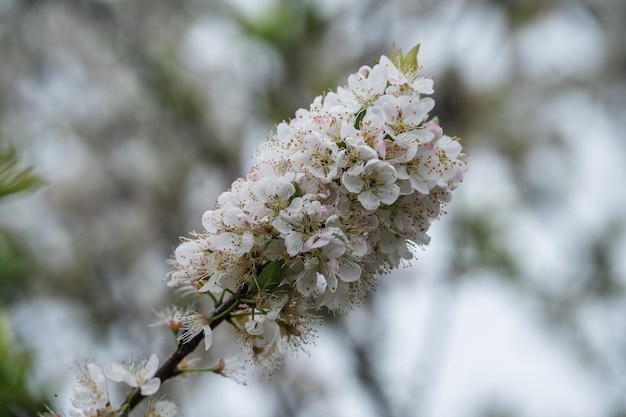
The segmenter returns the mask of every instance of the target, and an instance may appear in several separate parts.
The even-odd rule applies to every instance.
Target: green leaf
[[[284,263],[282,260],[276,260],[270,262],[266,265],[258,276],[256,280],[257,290],[261,289],[267,292],[271,292],[279,287],[283,279],[284,273],[283,269]]]
[[[303,195],[302,191],[297,182],[295,180],[293,183],[295,189],[295,193],[292,195],[291,200],[296,199],[294,198],[302,197]]]
[[[13,194],[37,188],[43,184],[42,179],[33,173],[31,168],[22,168],[14,147],[10,146],[5,149],[0,149],[0,198]]]
[[[356,129],[360,129],[361,127],[361,123],[366,113],[367,108],[363,108],[357,113],[354,126]]]
[[[403,59],[403,67],[408,67],[415,71],[418,69],[418,61],[417,56],[420,48],[420,44],[418,44],[412,48],[406,55]]]

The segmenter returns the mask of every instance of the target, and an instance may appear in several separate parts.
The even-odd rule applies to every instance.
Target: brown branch
[[[162,383],[169,379],[174,377],[181,373],[178,369],[178,366],[185,357],[194,351],[204,338],[204,334],[202,331],[192,339],[185,343],[180,343],[178,347],[156,372],[155,377],[159,377]],[[210,317],[219,317],[212,321],[210,325],[212,330],[224,321],[230,318],[230,313],[223,314],[236,305],[242,297],[246,299],[249,291],[247,285],[243,285],[235,295],[231,296],[218,305],[212,313]],[[132,410],[144,397],[138,389],[133,393],[129,394],[125,402],[129,406],[128,411]]]

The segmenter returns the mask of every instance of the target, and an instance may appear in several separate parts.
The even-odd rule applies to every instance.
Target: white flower
[[[160,386],[160,379],[154,376],[158,368],[159,360],[156,354],[152,354],[148,359],[127,364],[112,363],[106,366],[104,371],[107,377],[116,382],[124,382],[134,388],[140,388],[142,396],[147,396],[152,395],[157,392]]]
[[[342,127],[341,135],[343,137],[345,148],[339,152],[339,158],[341,167],[351,174],[357,174],[361,172],[364,164],[369,160],[378,158],[378,154],[376,150],[369,146],[365,141],[362,134],[355,129],[354,127],[344,123]]]
[[[429,144],[420,147],[413,160],[406,164],[406,170],[408,174],[408,179],[411,185],[412,189],[423,194],[428,194],[430,189],[434,187],[437,183],[442,174],[436,148]]]
[[[307,172],[324,183],[328,183],[336,177],[338,172],[338,156],[339,148],[335,143],[321,136],[311,134],[306,136],[303,143],[304,147],[297,152],[292,156],[292,160],[297,170]]]
[[[387,87],[386,92],[388,94],[392,94],[397,96],[401,95],[408,90],[408,91],[412,93],[433,94],[433,84],[432,80],[424,77],[416,77],[415,72],[406,73],[406,74],[399,70],[389,58],[382,55],[379,61],[379,66],[384,67],[387,80],[391,85]]]
[[[343,183],[347,190],[353,193],[358,193],[358,199],[366,210],[375,210],[382,204],[392,205],[399,196],[399,187],[395,183],[397,177],[396,170],[387,162],[376,159],[367,162],[361,175],[352,175],[346,172],[342,177]]]
[[[256,181],[253,191],[256,201],[251,201],[247,207],[250,211],[253,218],[258,222],[270,222],[278,215],[280,211],[287,208],[291,202],[291,198],[295,193],[295,186],[293,185],[294,175],[280,177],[274,176],[270,177],[264,176]]]
[[[324,246],[332,240],[335,230],[325,228],[325,223],[328,218],[328,208],[324,206],[318,201],[308,201],[302,198],[295,198],[287,209],[281,211],[279,216],[272,224],[284,237],[286,252],[292,257],[300,253]]]
[[[84,409],[92,409],[96,410],[104,408],[109,403],[109,394],[106,379],[101,369],[93,363],[88,363],[84,368],[77,363],[75,363],[75,370],[77,374],[78,382],[74,387],[73,394],[71,398],[72,405],[77,408]]]
[[[348,81],[349,90],[362,107],[366,107],[370,105],[381,95],[384,94],[384,91],[387,84],[387,77],[383,67],[378,65],[371,69],[368,67],[364,67],[358,72],[349,76]]]

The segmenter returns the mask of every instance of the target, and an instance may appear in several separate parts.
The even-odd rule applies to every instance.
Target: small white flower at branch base
[[[140,388],[141,394],[144,396],[152,395],[158,391],[160,386],[160,379],[154,376],[158,368],[159,360],[156,354],[153,354],[147,359],[126,364],[112,363],[106,366],[104,371],[107,377],[112,380],[118,382],[123,382],[134,388]]]
[[[152,398],[148,405],[148,407],[143,417],[172,417],[176,416],[178,412],[178,408],[175,403],[165,400],[159,400],[153,401]]]
[[[73,406],[80,409],[91,409],[98,410],[104,408],[109,402],[109,396],[107,384],[105,376],[101,369],[95,363],[87,363],[84,367],[77,363],[74,365],[78,381],[73,390],[73,394],[71,400]]]

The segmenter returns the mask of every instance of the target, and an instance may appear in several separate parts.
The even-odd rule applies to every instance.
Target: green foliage
[[[34,189],[42,185],[42,179],[34,174],[31,168],[24,168],[20,166],[21,164],[14,147],[10,146],[5,149],[0,149],[0,198],[13,194]]]
[[[316,8],[310,5],[287,1],[284,0],[277,3],[276,8],[271,13],[267,13],[264,17],[254,21],[241,19],[240,23],[250,36],[254,38],[261,39],[281,49],[287,45],[297,44],[302,38],[312,34],[321,32],[326,25],[326,20],[320,14]]]
[[[43,409],[43,404],[41,400],[34,398],[27,388],[27,381],[31,366],[31,361],[28,353],[16,350],[11,335],[11,331],[9,323],[4,314],[0,310],[0,417],[13,417],[30,415],[34,415]]]
[[[29,392],[27,383],[31,366],[31,361],[28,353],[16,349],[12,339],[10,325],[3,311],[0,310],[0,417],[14,417],[26,415],[34,415],[43,409],[43,403]],[[5,230],[0,230],[0,301],[9,302],[13,292],[12,289],[17,287],[16,282],[23,286],[23,280],[29,276],[32,264],[32,260],[25,247],[17,237]],[[35,189],[43,184],[41,178],[34,174],[31,168],[23,168],[14,147],[10,146],[4,149],[0,149],[0,198],[13,194]]]
[[[517,277],[518,273],[518,268],[511,252],[505,243],[506,239],[501,228],[495,222],[491,216],[483,214],[469,214],[456,219],[455,233],[458,239],[457,246],[460,257],[459,264],[465,270],[491,270],[509,279]]]
[[[203,110],[205,106],[199,94],[185,77],[176,62],[175,55],[173,51],[166,49],[147,58],[146,67],[147,77],[147,81],[150,87],[150,91],[155,95],[162,110],[167,114],[172,116],[172,120],[181,122],[186,125],[196,125],[201,123]]]
[[[14,299],[18,299],[14,294],[19,290],[25,288],[25,283],[33,274],[36,263],[32,255],[23,241],[16,235],[6,230],[0,229],[0,302],[7,304],[11,303]]]

